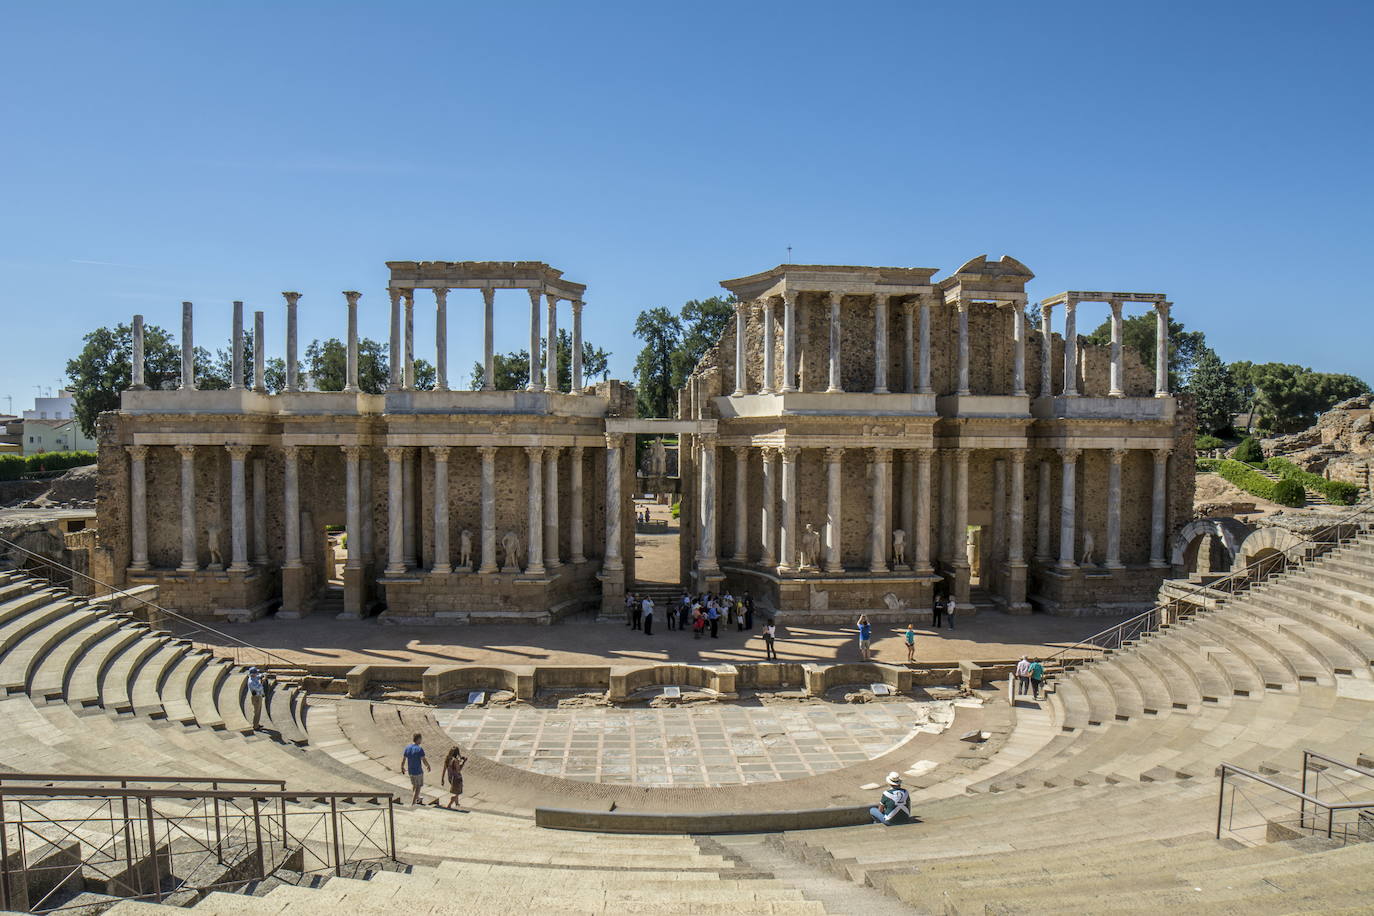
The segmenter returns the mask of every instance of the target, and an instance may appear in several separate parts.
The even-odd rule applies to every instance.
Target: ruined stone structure
[[[1190,518],[1193,481],[1191,410],[1169,393],[1166,352],[1169,303],[1158,293],[1068,291],[1040,302],[1038,329],[1027,327],[1025,283],[1034,275],[1015,259],[978,257],[939,281],[933,269],[790,265],[721,283],[739,300],[734,321],[680,392],[680,415],[701,425],[690,455],[684,451],[684,538],[696,546],[683,565],[699,586],[759,593],[794,619],[849,621],[860,610],[905,621],[908,607],[927,607],[936,592],[952,591],[965,614],[974,610],[974,579],[987,598],[1011,612],[1116,613],[1147,606],[1168,569],[1167,535]],[[1134,304],[1158,313],[1159,370],[1153,376],[1121,343],[1122,310]],[[1098,302],[1112,317],[1111,347],[1084,346],[1076,332],[1079,307]],[[1064,335],[1052,332],[1053,316],[1063,306]]]

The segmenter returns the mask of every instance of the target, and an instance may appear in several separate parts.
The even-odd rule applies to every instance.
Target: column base
[[[577,554],[569,558],[569,563],[575,565],[579,565],[586,562],[586,558],[579,554]]]
[[[343,576],[344,588],[344,610],[342,614],[336,616],[340,619],[358,619],[362,617],[367,605],[367,592],[366,569],[360,565],[359,567],[345,567]]]
[[[238,562],[231,564],[228,568],[228,572],[243,574],[249,572],[251,569],[250,565],[246,562]]]
[[[546,574],[546,570],[543,564],[531,564],[526,567],[523,574],[528,577],[541,577]]]
[[[486,575],[495,574],[500,571],[499,567],[494,564],[486,565],[480,566],[477,570],[478,575]]]
[[[385,577],[404,576],[407,571],[407,567],[403,564],[390,564],[384,568],[383,574]]]
[[[1109,570],[1120,570],[1125,568],[1125,565],[1119,562],[1105,562],[1102,567]]]
[[[132,564],[127,568],[129,572],[142,573],[149,571],[150,566],[146,561],[141,563],[136,563]]]
[[[447,564],[437,564],[430,569],[431,574],[440,575],[452,574],[454,568]]]
[[[309,596],[306,592],[306,583],[307,577],[305,568],[299,565],[294,567],[285,567],[281,569],[282,603],[277,616],[286,619],[298,619],[307,615],[311,609]]]
[[[1162,559],[1151,559],[1148,565],[1152,568],[1168,568],[1169,564]]]

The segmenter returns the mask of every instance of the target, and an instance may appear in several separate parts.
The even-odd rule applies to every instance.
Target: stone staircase
[[[1308,487],[1304,487],[1306,501],[1309,506],[1314,505],[1331,505],[1326,496],[1319,491]],[[1280,475],[1276,473],[1260,467],[1250,466],[1259,474],[1269,480],[1276,482],[1284,478]]]

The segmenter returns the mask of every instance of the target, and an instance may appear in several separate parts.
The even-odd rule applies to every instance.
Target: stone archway
[[[1255,530],[1250,526],[1231,517],[1210,517],[1194,520],[1184,527],[1174,536],[1171,546],[1171,563],[1177,573],[1194,572],[1191,568],[1194,564],[1202,539],[1209,536],[1214,537],[1226,551],[1229,561],[1222,568],[1233,567],[1243,543]],[[1195,571],[1203,575],[1214,570],[1200,570]],[[1213,555],[1213,565],[1220,567]]]
[[[1277,570],[1287,563],[1300,557],[1304,541],[1299,536],[1285,529],[1274,527],[1266,527],[1254,531],[1241,543],[1232,566],[1232,573],[1238,573],[1258,564],[1257,574],[1261,577]]]

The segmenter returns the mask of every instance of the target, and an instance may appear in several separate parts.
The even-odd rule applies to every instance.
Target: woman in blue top
[[[858,629],[859,651],[862,660],[867,661],[870,659],[870,650],[871,628],[866,616],[862,614],[858,620]]]

